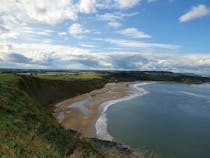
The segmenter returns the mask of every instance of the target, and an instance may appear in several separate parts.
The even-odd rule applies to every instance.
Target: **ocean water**
[[[139,149],[146,151],[153,152],[160,158],[210,158],[210,84],[191,85],[172,83],[154,83],[139,86],[147,92],[143,95],[140,95],[129,100],[118,102],[108,108],[106,112],[107,129],[110,135],[116,140],[132,148]]]
[[[102,103],[99,108],[99,110],[101,114],[99,118],[97,120],[95,125],[97,137],[100,139],[112,141],[113,139],[113,138],[109,133],[107,129],[107,111],[111,106],[116,104],[117,103],[130,100],[139,96],[141,96],[147,94],[147,91],[142,88],[141,87],[141,86],[149,84],[153,83],[152,82],[148,83],[142,82],[143,83],[138,83],[129,85],[132,92],[131,94],[122,98],[114,100],[111,100],[107,102]]]

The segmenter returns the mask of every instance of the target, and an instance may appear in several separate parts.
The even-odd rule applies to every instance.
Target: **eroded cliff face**
[[[104,87],[107,82],[108,81],[104,79],[100,79],[80,80],[72,80],[68,81],[64,80],[59,80],[45,79],[28,76],[21,76],[22,80],[23,79],[21,84],[22,84],[26,91],[34,97],[40,104],[45,106],[50,105],[68,98],[72,97],[89,92],[93,90],[98,89]]]

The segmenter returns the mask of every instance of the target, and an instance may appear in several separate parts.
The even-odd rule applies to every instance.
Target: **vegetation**
[[[108,73],[110,74],[104,77],[108,79],[111,81],[138,81],[136,80],[143,81],[168,81],[184,83],[197,83],[210,82],[210,78],[208,77],[204,77],[193,75],[186,75],[169,72],[161,71],[118,71],[114,72]]]
[[[105,74],[93,72],[79,72],[69,73],[65,73],[53,72],[55,73],[41,74],[37,74],[39,73],[31,74],[36,77],[45,79],[58,80],[68,80],[66,81],[73,80],[85,80],[98,79],[102,79],[105,75]]]
[[[24,90],[23,85],[24,80],[22,77],[10,74],[0,74],[0,158],[36,158],[40,157],[47,158],[59,158],[66,157],[76,152],[79,152],[81,157],[92,157],[96,156],[100,157],[104,157],[103,152],[95,148],[86,141],[80,139],[69,132],[65,130],[52,118],[51,114],[46,111],[44,107],[39,104],[35,99]],[[26,82],[24,86],[26,86]]]

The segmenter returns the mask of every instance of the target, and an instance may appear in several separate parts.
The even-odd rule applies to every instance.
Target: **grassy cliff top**
[[[103,77],[107,75],[103,73],[89,72],[76,72],[72,73],[74,72],[68,73],[69,72],[64,73],[63,71],[63,73],[59,72],[48,72],[44,73],[32,73],[31,75],[35,77],[44,79],[59,80],[68,80],[66,81],[75,80],[85,80],[100,79],[105,78]]]

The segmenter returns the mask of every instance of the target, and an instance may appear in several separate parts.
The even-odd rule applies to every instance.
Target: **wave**
[[[107,129],[107,121],[106,112],[111,105],[124,101],[130,100],[136,97],[145,95],[149,93],[149,92],[139,86],[141,86],[154,83],[155,82],[141,82],[143,83],[138,83],[130,84],[129,86],[133,93],[129,95],[119,99],[109,101],[101,104],[99,108],[99,109],[101,113],[100,117],[97,120],[95,125],[96,131],[97,136],[99,139],[112,141],[113,139],[113,138],[109,133]]]
[[[207,96],[197,94],[185,91],[180,91],[180,93],[181,93],[192,96],[202,98],[207,98]]]

